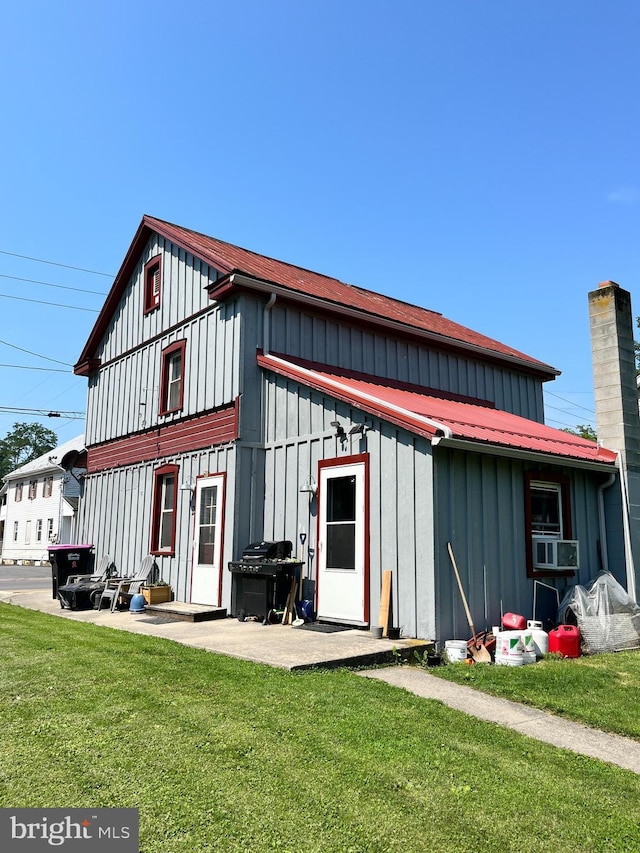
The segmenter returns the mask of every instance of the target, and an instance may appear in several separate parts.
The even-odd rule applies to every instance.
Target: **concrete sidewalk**
[[[450,707],[484,720],[514,729],[520,733],[552,745],[613,764],[636,773],[640,773],[640,742],[625,737],[608,734],[536,709],[503,699],[490,696],[467,686],[451,683],[417,667],[397,666],[358,673],[364,677],[380,680],[425,698],[438,700]]]
[[[280,625],[265,626],[257,622],[240,622],[232,618],[193,623],[164,618],[156,612],[139,614],[93,610],[79,611],[63,610],[57,601],[52,599],[50,589],[0,592],[0,601],[80,622],[90,622],[115,629],[164,638],[205,650],[289,670],[301,670],[316,667],[352,667],[393,662],[399,652],[412,661],[414,650],[421,654],[426,644],[413,640],[390,641],[373,639],[368,631],[353,629],[328,634]],[[628,738],[604,733],[530,707],[488,695],[469,687],[448,682],[419,667],[405,666],[390,666],[361,672],[361,676],[382,681],[422,697],[439,701],[450,707],[484,720],[511,728],[523,734],[555,746],[607,762],[640,774],[640,742]]]

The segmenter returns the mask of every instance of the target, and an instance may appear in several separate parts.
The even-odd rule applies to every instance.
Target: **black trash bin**
[[[58,588],[66,583],[70,575],[81,574],[92,574],[94,562],[93,544],[62,544],[49,546],[48,553],[52,571],[52,599],[58,599]]]

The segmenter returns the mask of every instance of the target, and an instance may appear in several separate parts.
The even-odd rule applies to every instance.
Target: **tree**
[[[52,430],[35,423],[15,423],[4,439],[0,439],[0,478],[27,463],[51,450],[57,446],[58,442],[57,436]]]
[[[577,426],[574,428],[564,428],[562,431],[596,442],[597,440],[597,434],[593,427],[589,424],[582,424]]]

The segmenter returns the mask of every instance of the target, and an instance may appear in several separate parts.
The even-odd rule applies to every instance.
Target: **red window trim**
[[[162,255],[158,254],[153,257],[145,264],[143,275],[144,299],[143,314],[145,315],[157,309],[161,305],[162,289]],[[158,272],[158,287],[157,300],[155,297],[153,283],[156,267]]]
[[[174,413],[182,410],[184,398],[186,338],[173,343],[162,350],[159,415],[165,415]],[[168,400],[169,363],[171,358],[176,352],[180,352],[181,356],[181,376],[180,385],[179,404],[171,409],[167,408]]]
[[[530,470],[525,472],[525,488],[524,492],[525,504],[525,531],[526,553],[526,569],[528,578],[554,577],[571,577],[575,575],[575,571],[571,569],[555,571],[550,571],[534,569],[533,564],[531,520],[531,482],[553,483],[560,485],[563,517],[563,539],[573,539],[573,535],[570,490],[570,477],[556,472]]]
[[[43,486],[42,493],[43,498],[51,497],[53,489],[53,476],[49,476],[44,478],[43,482]]]
[[[175,556],[176,523],[179,465],[164,465],[154,470],[154,476],[151,541],[150,554],[156,556]],[[160,530],[161,505],[162,491],[162,479],[169,474],[174,474],[174,506],[173,510],[170,549],[158,549]]]

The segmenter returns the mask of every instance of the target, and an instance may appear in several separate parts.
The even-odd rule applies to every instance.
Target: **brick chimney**
[[[620,454],[620,473],[627,587],[629,594],[636,598],[636,567],[640,568],[640,419],[636,376],[632,310],[630,293],[611,281],[605,281],[588,294],[597,430],[598,440],[603,446]]]

